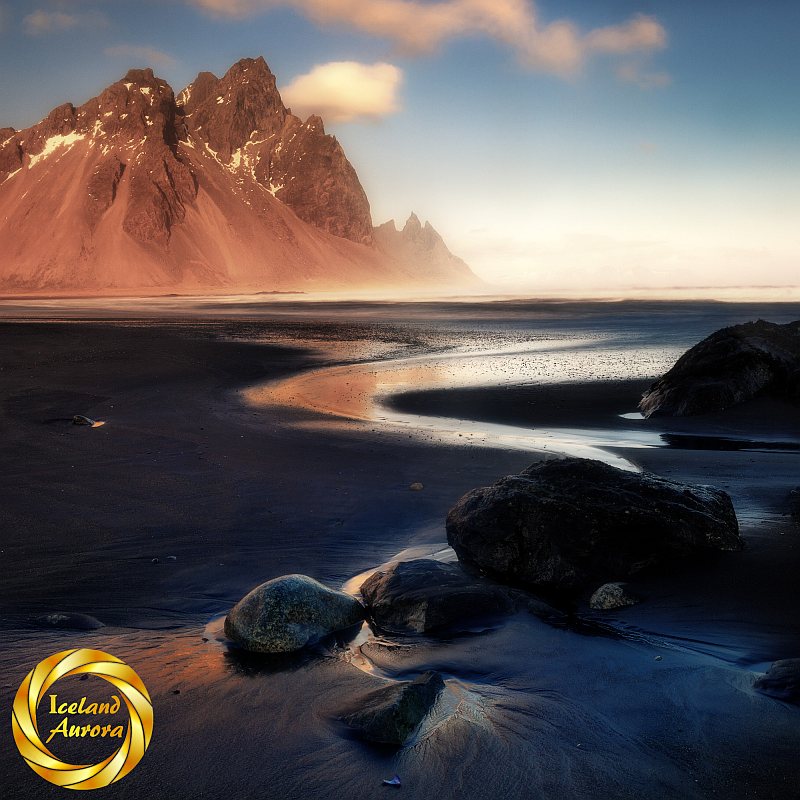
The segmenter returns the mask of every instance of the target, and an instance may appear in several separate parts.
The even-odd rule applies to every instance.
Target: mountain
[[[356,173],[336,138],[325,133],[323,121],[315,115],[304,122],[283,105],[274,77],[263,58],[239,60],[221,79],[204,71],[178,95],[149,69],[134,70],[80,107],[62,104],[36,125],[22,131],[0,128],[0,292],[95,294],[221,292],[453,287],[478,283],[468,266],[450,254],[437,233],[413,215],[400,233],[391,222],[373,229],[369,203]]]
[[[417,215],[412,213],[401,232],[397,230],[395,222],[391,220],[374,229],[374,239],[379,250],[391,258],[397,259],[404,263],[415,264],[429,274],[439,275],[444,274],[452,275],[455,280],[473,275],[464,261],[451,253],[438,233],[427,221],[423,227]]]

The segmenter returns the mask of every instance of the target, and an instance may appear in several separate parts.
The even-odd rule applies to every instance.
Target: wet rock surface
[[[318,641],[327,635],[354,625],[364,619],[364,608],[351,596],[333,590],[305,575],[287,575],[263,583],[243,597],[227,615],[224,626],[225,635],[247,651],[265,653],[287,653],[299,650]]]
[[[764,676],[756,680],[754,688],[764,694],[795,704],[800,704],[800,658],[775,661]]]
[[[431,633],[467,630],[479,623],[514,611],[518,604],[512,591],[466,574],[459,565],[439,562],[431,558],[396,563],[376,572],[362,585],[361,592],[371,618],[379,628],[396,633]]]
[[[684,485],[647,473],[626,472],[594,460],[569,458],[536,463],[519,474],[505,477],[491,486],[470,491],[451,509],[447,519],[448,541],[464,564],[481,569],[496,580],[536,591],[570,593],[605,582],[626,578],[644,569],[666,562],[694,561],[708,552],[739,550],[743,545],[731,499],[725,492],[713,487]]]
[[[363,696],[358,703],[358,708],[349,710],[340,715],[339,719],[360,738],[378,744],[398,746],[405,744],[434,706],[445,686],[442,676],[438,672],[430,671],[411,681],[393,683],[375,690]]]
[[[640,401],[639,408],[645,417],[659,415],[680,417],[721,411],[755,397],[764,395],[800,403],[800,321],[781,325],[759,320],[754,322],[728,327],[715,332],[685,353],[668,372],[647,390]]]

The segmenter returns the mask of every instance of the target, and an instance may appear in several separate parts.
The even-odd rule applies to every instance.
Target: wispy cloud
[[[22,21],[25,33],[31,36],[39,36],[67,31],[78,28],[100,28],[107,27],[109,23],[108,17],[101,11],[73,12],[54,10],[37,9],[24,17]]]
[[[329,121],[345,122],[361,119],[376,120],[399,111],[400,107],[398,92],[403,80],[403,72],[397,67],[387,63],[366,64],[350,61],[346,62],[333,62],[315,66],[309,73],[297,77],[280,92],[284,102],[300,115],[319,114]]]
[[[170,55],[153,47],[140,45],[122,43],[114,46],[104,48],[104,54],[111,57],[129,59],[134,59],[148,66],[152,65],[162,67],[170,66],[176,63],[176,59]]]
[[[533,0],[439,0],[435,2],[420,0],[185,0],[191,4],[219,17],[240,18],[282,7],[292,8],[319,24],[341,24],[372,35],[388,39],[409,52],[429,52],[449,40],[474,36],[485,36],[509,47],[524,66],[566,76],[577,73],[592,54],[622,55],[655,51],[667,46],[667,32],[653,16],[637,15],[622,23],[583,32],[572,20],[559,20],[548,23],[541,22]]]
[[[668,72],[648,72],[640,64],[634,63],[625,63],[616,68],[616,74],[619,80],[627,83],[631,83],[645,90],[668,87],[672,82],[672,78]]]

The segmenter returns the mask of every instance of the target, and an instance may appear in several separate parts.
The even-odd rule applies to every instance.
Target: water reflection
[[[467,343],[450,348],[325,367],[244,391],[246,401],[255,405],[279,405],[315,412],[324,416],[379,425],[383,430],[401,432],[430,443],[561,453],[579,457],[596,458],[626,469],[636,469],[628,460],[605,448],[634,448],[660,446],[659,434],[641,430],[618,432],[574,428],[538,429],[438,416],[434,417],[405,413],[392,409],[388,401],[392,396],[405,391],[468,386],[522,384],[540,382],[563,383],[582,381],[642,378],[664,370],[677,354],[668,348],[639,348],[635,350],[603,337],[535,339],[491,347],[473,336]]]

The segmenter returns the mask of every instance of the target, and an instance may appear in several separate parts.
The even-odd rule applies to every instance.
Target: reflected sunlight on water
[[[626,459],[601,449],[621,445],[628,447],[660,446],[659,435],[643,431],[616,432],[569,429],[534,430],[518,426],[400,413],[389,408],[388,399],[404,391],[457,387],[650,378],[665,370],[681,352],[673,347],[623,347],[616,337],[534,339],[526,342],[518,339],[499,347],[495,337],[472,336],[458,346],[430,351],[382,358],[321,368],[243,391],[247,402],[256,406],[273,405],[299,408],[342,420],[366,422],[428,440],[474,446],[544,451],[597,458],[625,468],[634,468]]]

